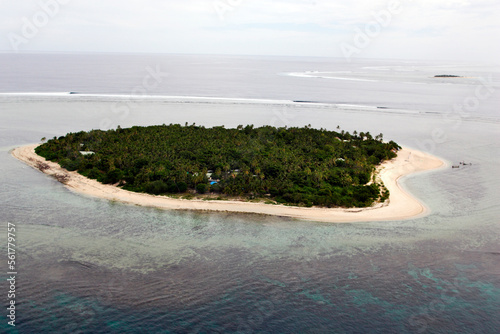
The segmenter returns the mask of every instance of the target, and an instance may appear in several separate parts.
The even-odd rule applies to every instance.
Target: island
[[[301,128],[278,128],[267,126],[256,128],[250,125],[229,129],[222,127],[207,128],[194,125],[165,124],[160,126],[136,127],[125,129],[84,131],[52,139],[41,145],[34,145],[14,150],[13,155],[40,170],[57,178],[60,182],[77,191],[121,202],[171,209],[209,210],[269,214],[321,221],[356,221],[406,218],[424,213],[425,207],[399,187],[397,181],[401,176],[412,172],[437,168],[444,164],[441,160],[419,151],[403,149],[394,141],[384,142],[382,133],[374,138],[369,132],[338,132],[312,128],[308,126]]]
[[[442,74],[440,75],[435,75],[434,78],[462,78],[461,76],[455,75]]]

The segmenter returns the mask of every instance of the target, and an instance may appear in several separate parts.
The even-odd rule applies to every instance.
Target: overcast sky
[[[496,0],[206,0],[99,0],[0,0],[0,51],[86,52],[196,53],[215,54],[276,55],[342,57],[356,57],[412,59],[440,59],[497,62],[500,57],[500,1]]]

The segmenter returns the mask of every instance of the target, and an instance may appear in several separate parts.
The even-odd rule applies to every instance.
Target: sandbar
[[[379,203],[369,208],[323,208],[313,207],[309,208],[249,202],[233,200],[221,201],[209,201],[197,199],[180,199],[133,192],[122,189],[112,185],[106,185],[99,182],[85,177],[76,172],[70,172],[63,168],[59,164],[49,161],[35,153],[35,149],[39,144],[33,144],[14,149],[11,153],[14,157],[47,174],[55,177],[62,182],[66,187],[75,192],[117,202],[169,210],[193,210],[227,212],[270,215],[321,222],[333,222],[338,223],[403,220],[420,217],[429,213],[429,209],[420,201],[402,188],[400,182],[401,178],[410,174],[441,168],[447,164],[431,154],[408,148],[403,148],[398,152],[397,157],[380,165],[377,169],[376,176],[378,180],[383,182],[390,192],[390,198],[384,203]]]

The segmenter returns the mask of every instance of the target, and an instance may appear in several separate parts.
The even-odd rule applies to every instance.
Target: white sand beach
[[[354,208],[350,209],[340,208],[308,208],[237,201],[213,201],[178,199],[133,192],[121,189],[112,185],[105,185],[74,172],[69,172],[61,167],[57,163],[51,162],[37,155],[34,150],[39,144],[18,147],[11,152],[13,156],[33,167],[39,169],[40,164],[46,164],[42,171],[49,175],[55,176],[64,181],[65,186],[78,193],[133,205],[137,205],[169,210],[194,210],[260,214],[280,216],[322,222],[355,222],[401,220],[412,218],[425,215],[428,211],[424,204],[403,189],[399,182],[400,178],[408,174],[435,169],[442,167],[446,164],[436,157],[420,151],[404,148],[398,152],[398,156],[394,159],[383,164],[378,168],[378,177],[384,184],[390,192],[390,199],[384,203],[368,208]]]

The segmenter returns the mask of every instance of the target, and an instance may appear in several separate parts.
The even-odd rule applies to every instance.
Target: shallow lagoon
[[[334,104],[296,104],[284,102],[209,100],[158,97],[129,100],[122,96],[76,95],[19,95],[5,94],[0,96],[0,147],[2,223],[15,223],[18,228],[18,333],[59,333],[269,332],[284,333],[424,332],[441,333],[463,332],[496,333],[500,327],[497,315],[500,306],[499,237],[500,198],[499,145],[500,122],[489,100],[474,117],[463,118],[459,123],[446,122],[442,112],[430,112],[434,101],[421,101],[417,93],[414,102],[418,107],[381,109],[353,106]],[[473,164],[457,170],[448,169],[411,176],[403,180],[404,187],[423,200],[432,211],[427,217],[405,221],[344,224],[325,224],[262,216],[164,211],[120,204],[74,194],[54,180],[12,158],[8,152],[11,148],[68,132],[99,128],[106,119],[123,126],[195,122],[206,126],[221,125],[234,127],[240,124],[301,126],[306,125],[335,129],[338,124],[345,130],[369,131],[407,146],[426,150],[454,164],[464,160]],[[125,101],[130,108],[127,117],[112,110]],[[474,92],[473,84],[458,87],[458,91]],[[430,140],[437,128],[440,140]],[[299,72],[294,64],[289,72]],[[466,94],[455,98],[460,103]]]

